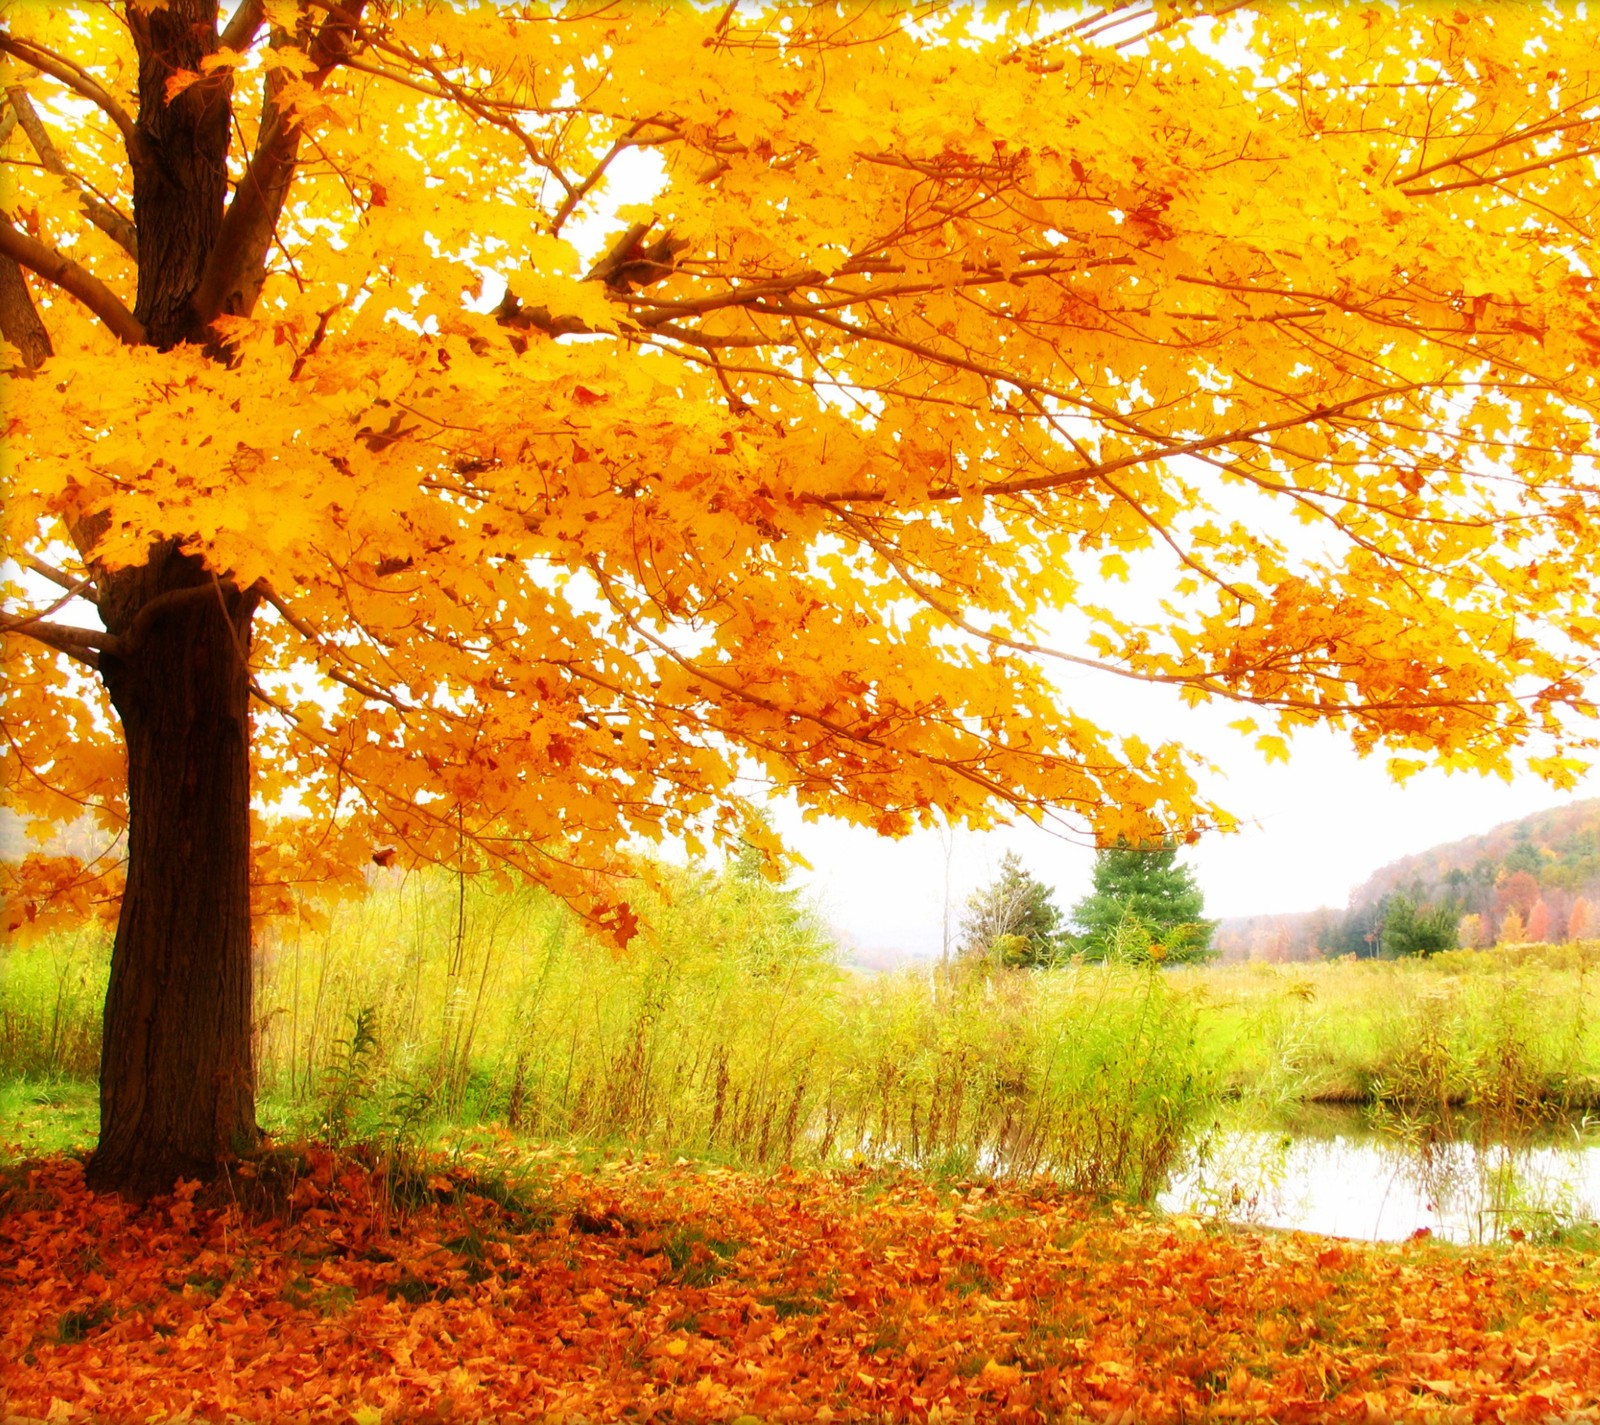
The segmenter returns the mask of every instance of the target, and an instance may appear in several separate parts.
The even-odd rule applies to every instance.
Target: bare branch
[[[31,554],[24,553],[18,556],[19,562],[50,581],[80,597],[86,596],[90,602],[98,603],[98,592],[92,578],[76,579],[66,572]]]
[[[119,211],[92,193],[84,182],[69,171],[39,117],[25,88],[21,86],[10,86],[7,92],[16,115],[45,170],[53,174],[66,178],[78,195],[81,208],[90,221],[114,240],[137,262],[138,258],[136,230],[133,223]]]
[[[144,327],[108,287],[76,263],[18,229],[0,213],[0,254],[41,276],[77,299],[104,323],[126,345],[143,345],[147,339]]]
[[[590,173],[581,183],[570,189],[551,220],[550,230],[553,235],[559,235],[562,226],[577,206],[603,177],[608,167],[619,154],[632,145],[633,137],[648,120],[641,120],[630,126],[626,133],[615,140]]]
[[[130,157],[142,156],[144,144],[131,116],[91,74],[70,60],[32,41],[17,39],[5,31],[0,31],[0,52],[8,53],[37,70],[54,78],[99,107],[111,120],[122,134]]]
[[[48,606],[36,613],[19,618],[9,619],[0,614],[0,623],[12,630],[21,629],[32,624],[40,624],[48,622],[51,616],[59,611],[77,597],[92,586],[94,580],[86,578],[74,585],[70,586]]]

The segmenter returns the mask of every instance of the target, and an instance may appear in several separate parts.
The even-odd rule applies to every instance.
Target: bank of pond
[[[1600,1037],[1593,1012],[1600,943],[1444,954],[1425,961],[1191,967],[1071,964],[1039,972],[955,964],[866,977],[842,968],[825,933],[793,896],[754,878],[681,874],[644,906],[652,931],[621,953],[593,943],[566,910],[541,894],[418,877],[381,886],[365,900],[274,928],[260,947],[256,993],[262,1120],[279,1135],[407,1150],[453,1125],[498,1122],[520,1136],[598,1148],[633,1147],[754,1167],[846,1163],[905,1166],[934,1177],[1047,1175],[1073,1191],[1340,1235],[1398,1238],[1420,1230],[1467,1241],[1517,1234],[1551,1240],[1586,1233],[1600,1192],[1587,1115],[1600,1099]],[[107,943],[87,931],[0,949],[0,1144],[44,1151],[90,1132]]]

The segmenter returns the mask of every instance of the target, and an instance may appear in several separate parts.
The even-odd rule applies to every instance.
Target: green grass
[[[1425,960],[1332,962],[1283,965],[1255,964],[1175,971],[1181,992],[1194,998],[1204,1053],[1220,1066],[1226,1091],[1279,1107],[1299,1102],[1379,1102],[1412,1109],[1470,1109],[1515,1119],[1541,1108],[1556,1112],[1591,1107],[1600,1101],[1600,942],[1579,945],[1445,953]]]
[[[1073,964],[1042,972],[953,967],[863,978],[839,968],[826,935],[791,894],[737,874],[667,872],[656,889],[636,888],[649,931],[622,953],[593,942],[566,909],[542,893],[423,875],[388,884],[327,918],[274,927],[258,956],[256,1003],[261,1122],[279,1139],[362,1143],[399,1161],[413,1147],[485,1123],[597,1157],[629,1147],[739,1166],[822,1163],[917,1169],[937,1181],[986,1173],[1045,1174],[1078,1191],[1150,1200],[1224,1097],[1268,1116],[1318,1100],[1378,1101],[1403,1121],[1470,1110],[1489,1132],[1594,1101],[1600,1081],[1600,1029],[1592,1012],[1600,945],[1519,952],[1457,952],[1425,961],[1148,969]],[[0,1143],[8,1156],[83,1149],[95,1135],[94,1072],[108,945],[87,932],[0,950]]]
[[[93,1147],[98,1135],[98,1091],[96,1083],[82,1079],[44,1079],[28,1077],[0,1077],[0,1154],[12,1158],[29,1158],[80,1152]]]
[[[752,878],[678,873],[637,892],[650,931],[622,953],[593,942],[567,910],[537,890],[500,890],[441,877],[414,877],[337,911],[324,923],[278,927],[258,956],[256,1005],[261,1122],[279,1138],[367,1144],[395,1159],[446,1129],[487,1122],[598,1154],[630,1146],[743,1166],[829,1162],[917,1168],[935,1176],[1048,1173],[1079,1191],[1147,1199],[1159,1190],[1212,1101],[1213,1081],[1199,1050],[1195,1015],[1170,978],[1150,970],[1077,966],[1042,974],[957,969],[865,978],[839,968],[827,936],[791,895]],[[103,939],[58,935],[0,958],[0,1077],[34,1083],[49,1066],[80,1066],[96,1036],[107,949]],[[48,1023],[74,1057],[40,1053],[37,1030]]]

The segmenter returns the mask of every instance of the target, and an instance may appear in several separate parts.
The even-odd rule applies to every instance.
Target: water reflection
[[[1269,1130],[1221,1126],[1200,1143],[1196,1161],[1158,1200],[1166,1210],[1220,1215],[1239,1222],[1371,1240],[1402,1240],[1423,1229],[1458,1243],[1552,1237],[1595,1221],[1600,1200],[1600,1136],[1586,1119],[1550,1125],[1515,1142],[1495,1141],[1468,1120],[1457,1119],[1448,1128],[1372,1118],[1362,1110],[1346,1110],[1299,1117],[1291,1124]]]

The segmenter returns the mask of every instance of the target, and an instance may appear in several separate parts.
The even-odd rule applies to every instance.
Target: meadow
[[[1600,1086],[1599,944],[1448,953],[1426,960],[1183,967],[1071,964],[1036,972],[955,963],[869,977],[841,968],[825,931],[795,895],[747,874],[674,871],[642,892],[649,931],[622,953],[595,942],[567,910],[536,889],[507,890],[442,876],[383,879],[365,900],[268,932],[258,957],[257,1012],[262,1121],[277,1137],[405,1152],[452,1128],[498,1122],[525,1139],[603,1152],[631,1148],[747,1167],[897,1165],[938,1177],[1049,1175],[1070,1191],[1149,1202],[1199,1135],[1217,1120],[1275,1122],[1303,1103],[1365,1103],[1448,1125],[1453,1114],[1471,1115],[1477,1131],[1511,1138],[1537,1121],[1590,1107]],[[99,1010],[109,954],[104,936],[83,931],[8,948],[0,960],[0,1138],[12,1156],[93,1142]]]
[[[1600,945],[1446,954],[1427,961],[1197,967],[1069,964],[1038,972],[956,964],[870,977],[848,970],[797,897],[756,878],[670,872],[644,908],[654,929],[623,953],[598,944],[548,896],[435,877],[383,880],[366,900],[270,933],[258,953],[259,1114],[276,1141],[221,1179],[139,1207],[86,1192],[80,1155],[95,1136],[97,1027],[109,951],[104,936],[58,934],[0,954],[0,1278],[11,1298],[0,1336],[0,1393],[27,1417],[280,1419],[363,1421],[656,1417],[689,1420],[1211,1419],[1538,1418],[1600,1406],[1600,1347],[1576,1323],[1594,1310],[1593,1232],[1524,1212],[1467,1248],[1432,1239],[1366,1244],[1228,1223],[1228,1207],[1157,1211],[1152,1199],[1242,1123],[1289,1122],[1310,1103],[1360,1100],[1387,1127],[1517,1142],[1591,1100],[1600,1058],[1590,1000]]]
[[[1156,1192],[1213,1093],[1187,998],[1147,971],[1080,968],[1037,978],[942,970],[866,979],[839,968],[825,933],[790,894],[749,878],[678,873],[645,898],[651,931],[623,953],[595,943],[566,910],[536,890],[500,891],[423,876],[384,887],[361,903],[337,909],[323,929],[298,926],[272,936],[259,955],[257,1002],[262,1122],[279,1135],[403,1147],[448,1126],[495,1120],[528,1137],[605,1149],[624,1145],[745,1165],[890,1161],[941,1174],[1052,1169],[1074,1189],[1146,1200]],[[0,1110],[10,1122],[0,1136],[47,1148],[85,1130],[97,1050],[96,1022],[107,966],[103,939],[62,934],[7,953],[0,997]]]

